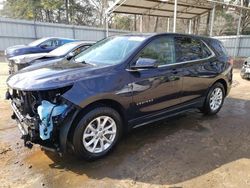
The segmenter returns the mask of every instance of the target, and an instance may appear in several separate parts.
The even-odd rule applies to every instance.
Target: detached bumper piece
[[[32,148],[33,144],[39,144],[43,150],[47,150],[53,152],[55,152],[61,156],[62,156],[59,145],[58,136],[59,132],[58,127],[61,122],[60,116],[67,112],[67,105],[57,105],[53,104],[48,101],[42,101],[42,103],[37,109],[39,117],[34,118],[27,116],[23,116],[13,101],[11,104],[11,106],[14,112],[12,118],[17,120],[17,125],[23,137],[21,137],[24,141],[24,145],[29,148]]]

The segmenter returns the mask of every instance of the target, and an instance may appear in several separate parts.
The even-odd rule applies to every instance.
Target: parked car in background
[[[64,44],[71,42],[76,41],[75,39],[59,38],[53,37],[45,37],[47,38],[42,38],[34,41],[30,43],[27,45],[18,45],[10,47],[5,50],[5,55],[7,59],[11,58],[12,57],[25,54],[40,53],[47,53],[51,51]]]
[[[42,53],[28,54],[16,56],[9,58],[9,73],[12,74],[17,71],[20,70],[25,67],[39,63],[39,65],[47,63],[47,64],[53,60],[53,62],[55,62],[54,60],[59,61],[65,58],[69,60],[74,56],[77,55],[83,51],[87,48],[95,43],[96,42],[90,41],[78,41],[76,42],[71,42],[63,45],[48,53]]]
[[[139,34],[136,35],[113,36],[98,42],[69,61],[64,60],[52,65],[48,65],[37,68],[31,66],[9,77],[6,83],[10,89],[9,96],[14,113],[13,118],[17,120],[19,128],[22,133],[26,145],[30,147],[32,143],[40,144],[45,149],[61,153],[71,150],[80,157],[90,160],[100,158],[112,150],[124,132],[130,129],[185,112],[191,109],[200,109],[204,114],[213,115],[219,112],[230,90],[232,82],[232,64],[220,41],[210,38],[179,34]]]
[[[241,77],[244,79],[250,79],[250,57],[246,59],[242,67],[241,72]]]

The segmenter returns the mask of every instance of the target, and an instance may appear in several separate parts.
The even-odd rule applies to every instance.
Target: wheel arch
[[[228,86],[226,81],[223,79],[222,78],[218,79],[218,80],[214,82],[212,86],[216,83],[221,83],[224,87],[225,91],[225,95],[227,95],[228,90]]]
[[[71,125],[68,133],[67,138],[70,142],[72,141],[72,137],[73,137],[74,130],[82,116],[91,110],[97,107],[105,106],[108,107],[112,108],[118,112],[122,119],[123,124],[125,124],[126,126],[127,119],[124,107],[118,102],[114,100],[110,99],[101,99],[96,101],[95,101],[89,104],[80,110],[74,119]]]

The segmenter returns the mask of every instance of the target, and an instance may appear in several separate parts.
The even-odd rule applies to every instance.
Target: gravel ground
[[[136,129],[128,134],[120,143],[112,153],[103,159],[93,162],[87,162],[78,160],[71,156],[66,156],[62,158],[50,153],[44,153],[37,145],[31,150],[24,147],[18,130],[14,121],[10,119],[11,112],[8,101],[3,100],[5,88],[4,82],[7,77],[6,72],[7,68],[1,68],[0,73],[0,109],[2,113],[0,123],[0,166],[1,170],[0,179],[0,187],[78,187],[172,187],[188,187],[192,188],[197,187],[234,187],[239,188],[250,187],[250,81],[242,80],[239,75],[239,70],[234,70],[234,84],[229,96],[226,100],[224,106],[218,115],[211,117],[206,117],[199,113],[195,112],[190,112],[177,117],[156,123]]]

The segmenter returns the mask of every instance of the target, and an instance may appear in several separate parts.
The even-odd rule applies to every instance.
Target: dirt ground
[[[250,187],[250,81],[242,80],[239,75],[239,70],[234,70],[234,83],[231,92],[219,114],[213,117],[206,117],[199,113],[195,112],[191,112],[178,117],[153,124],[136,129],[124,138],[112,153],[103,159],[93,162],[87,162],[78,160],[71,156],[67,156],[62,158],[50,153],[45,154],[37,145],[31,150],[24,148],[19,132],[14,121],[10,119],[11,112],[8,102],[3,99],[4,97],[5,86],[4,81],[7,77],[7,67],[2,63],[0,63],[1,67],[0,72],[0,109],[1,113],[0,128],[0,187],[78,187],[158,187],[162,186],[169,187],[188,187],[192,188],[197,187],[234,187],[239,188]]]

